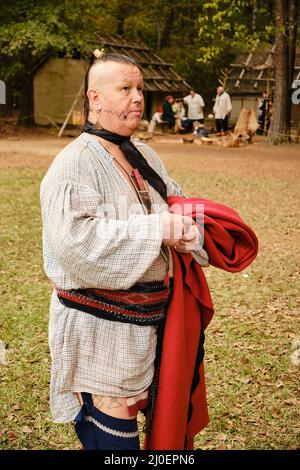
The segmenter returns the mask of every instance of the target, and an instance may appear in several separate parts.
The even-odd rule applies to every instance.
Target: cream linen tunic
[[[51,165],[41,184],[41,202],[43,225],[43,251],[45,272],[53,284],[63,289],[91,288],[116,289],[127,289],[139,282],[163,279],[168,267],[160,252],[162,241],[162,224],[159,213],[167,208],[161,196],[149,186],[152,201],[156,206],[153,214],[145,214],[128,182],[114,163],[112,157],[94,136],[83,133],[59,153]],[[156,341],[156,332],[154,326],[143,326],[101,319],[80,311],[66,307],[60,303],[54,290],[51,299],[49,329],[49,343],[52,360],[50,395],[51,411],[54,422],[66,422],[74,420],[80,409],[79,403],[73,392],[83,391],[98,395],[128,397],[140,394],[149,387],[153,376]],[[167,184],[168,195],[182,195],[180,187],[168,177],[165,167],[157,155],[147,144],[135,143],[150,164],[161,176]],[[207,254],[202,248],[192,254],[203,267],[208,265]]]

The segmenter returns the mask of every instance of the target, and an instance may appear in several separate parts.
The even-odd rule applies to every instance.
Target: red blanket
[[[193,437],[207,425],[209,420],[207,407],[204,376],[203,355],[204,332],[213,315],[213,307],[207,283],[202,269],[190,254],[180,254],[172,249],[174,268],[174,289],[167,315],[163,344],[157,401],[150,434],[145,437],[145,449],[154,450],[172,450],[193,449]],[[241,271],[253,261],[257,254],[258,244],[256,235],[242,220],[236,212],[226,206],[203,199],[197,198],[186,199],[181,197],[169,197],[170,212],[178,212],[172,205],[180,206],[188,204],[190,208],[190,213],[183,213],[196,219],[199,204],[204,204],[204,246],[209,256],[209,262],[215,266],[233,272]]]
[[[201,198],[191,198],[187,199],[180,197],[171,197],[167,199],[170,207],[170,212],[179,213],[194,218],[198,217],[200,220],[202,214],[196,213],[202,204],[204,208],[204,248],[209,255],[209,263],[212,265],[230,272],[239,272],[246,268],[256,257],[258,249],[258,243],[256,235],[250,227],[246,225],[237,213],[232,209],[225,205]],[[184,204],[184,214],[181,212]]]

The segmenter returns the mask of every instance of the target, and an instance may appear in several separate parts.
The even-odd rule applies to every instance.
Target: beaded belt
[[[137,284],[127,290],[87,289],[80,289],[64,290],[56,288],[57,295],[61,303],[67,307],[73,308],[93,315],[97,317],[114,321],[138,324],[139,325],[159,325],[165,318],[170,296],[170,288],[165,286],[162,280],[161,282],[150,282]]]

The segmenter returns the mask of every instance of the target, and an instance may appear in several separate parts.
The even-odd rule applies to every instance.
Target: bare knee
[[[93,403],[96,408],[106,414],[110,416],[122,419],[134,419],[137,417],[137,413],[134,413],[128,409],[127,401],[127,397],[112,397],[100,395],[92,395]],[[83,401],[81,393],[75,393],[78,399],[81,406],[83,405]]]

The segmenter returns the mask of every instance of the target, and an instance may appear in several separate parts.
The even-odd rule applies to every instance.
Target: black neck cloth
[[[165,201],[167,197],[167,190],[165,182],[163,180],[149,164],[145,158],[130,140],[130,137],[111,132],[103,128],[101,129],[96,129],[92,123],[87,120],[82,131],[87,133],[92,134],[111,142],[119,146],[123,152],[127,160],[133,168],[137,168],[139,172],[148,183],[161,195]]]

